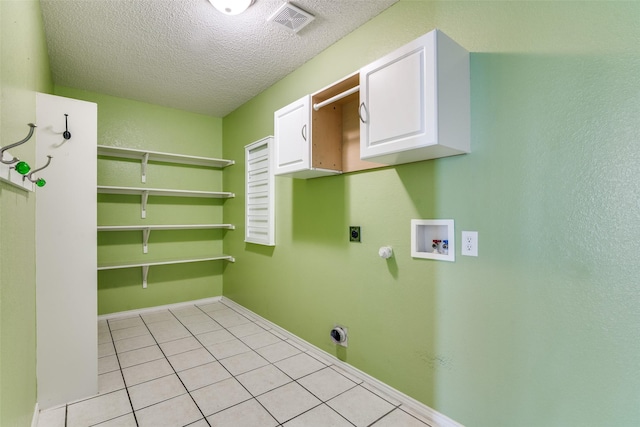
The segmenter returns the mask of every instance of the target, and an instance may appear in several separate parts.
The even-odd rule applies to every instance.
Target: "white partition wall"
[[[41,410],[97,393],[97,140],[97,105],[93,103],[38,93],[36,109],[36,154],[34,169],[45,164],[48,155],[52,156],[51,165],[35,175],[46,180],[46,186],[36,189],[36,273],[38,402]],[[68,130],[71,135],[70,139],[65,139],[65,114],[68,114]]]

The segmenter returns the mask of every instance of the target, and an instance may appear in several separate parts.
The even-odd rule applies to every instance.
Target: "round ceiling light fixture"
[[[225,14],[230,15],[237,15],[243,12],[247,9],[253,4],[254,0],[209,0],[210,3],[219,11]]]

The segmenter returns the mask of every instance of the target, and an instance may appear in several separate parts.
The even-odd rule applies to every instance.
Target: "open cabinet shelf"
[[[191,225],[183,224],[177,225],[124,225],[102,226],[98,226],[98,231],[103,231],[107,232],[116,231],[142,231],[143,235],[143,253],[148,253],[148,243],[151,231],[154,230],[183,230],[206,229],[228,229],[232,230],[236,227],[231,224],[193,224]]]
[[[180,165],[197,166],[215,168],[223,168],[234,164],[235,162],[231,160],[169,153],[145,150],[126,148],[98,145],[98,155],[101,156],[130,159],[140,160],[142,170],[141,181],[146,183],[147,167],[148,162],[154,162],[171,163]]]
[[[234,160],[229,160],[152,151],[99,145],[97,151],[98,155],[111,158],[135,159],[141,161],[142,183],[146,182],[147,166],[149,162],[167,163],[185,166],[185,173],[189,173],[189,168],[193,166],[220,169],[234,164]],[[149,197],[171,197],[194,198],[226,199],[235,197],[235,193],[222,191],[207,191],[180,189],[151,188],[130,186],[112,186],[98,185],[97,190],[98,194],[115,195],[131,195],[140,197],[141,211],[141,218],[146,219],[147,206]],[[133,231],[142,232],[142,247],[144,255],[148,253],[148,244],[151,231],[220,229],[225,230],[232,230],[236,228],[233,224],[215,223],[180,224],[167,224],[103,225],[97,227],[98,232],[128,232]],[[142,280],[143,288],[147,288],[147,280],[150,266],[154,266],[211,261],[223,261],[236,262],[231,255],[222,254],[202,257],[181,257],[177,252],[175,257],[168,259],[154,259],[141,261],[121,262],[111,263],[99,262],[97,270],[110,270],[132,268],[142,268]]]
[[[109,194],[137,195],[141,195],[145,194],[157,196],[182,197],[192,197],[215,198],[230,198],[235,197],[235,194],[230,192],[216,192],[208,191],[186,190],[166,189],[131,187],[109,186],[98,186],[98,193]]]
[[[274,112],[275,174],[305,179],[339,174],[456,155],[470,152],[470,103],[469,52],[439,30],[433,30],[314,94],[306,95]]]
[[[207,191],[185,190],[164,189],[131,187],[109,186],[98,186],[97,189],[98,193],[107,194],[136,195],[141,196],[141,218],[146,218],[146,209],[149,196],[187,197],[208,198],[231,198],[235,197],[235,194],[230,192],[215,192]]]
[[[98,231],[129,231],[152,230],[173,230],[196,229],[235,229],[235,226],[231,224],[196,224],[192,225],[127,225],[105,226],[98,226]]]
[[[225,260],[231,262],[235,262],[235,258],[229,255],[221,254],[208,257],[177,259],[170,259],[147,261],[142,262],[140,261],[118,263],[98,264],[98,270],[108,270],[141,267],[142,269],[142,282],[143,288],[147,288],[149,267],[152,266],[166,265],[199,262]]]

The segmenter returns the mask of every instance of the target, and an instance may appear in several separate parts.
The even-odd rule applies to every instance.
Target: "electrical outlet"
[[[361,227],[359,226],[350,226],[349,229],[349,240],[352,242],[361,242]]]
[[[478,231],[462,231],[461,255],[466,256],[473,256],[478,257]]]

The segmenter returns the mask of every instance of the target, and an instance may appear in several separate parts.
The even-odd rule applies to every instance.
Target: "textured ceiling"
[[[206,0],[41,0],[44,23],[54,84],[146,102],[214,116],[223,117],[285,76],[320,52],[393,4],[398,0],[301,0],[290,2],[315,16],[315,20],[296,34],[266,19],[283,4],[284,0],[257,0],[245,13],[235,16],[222,15]]]

